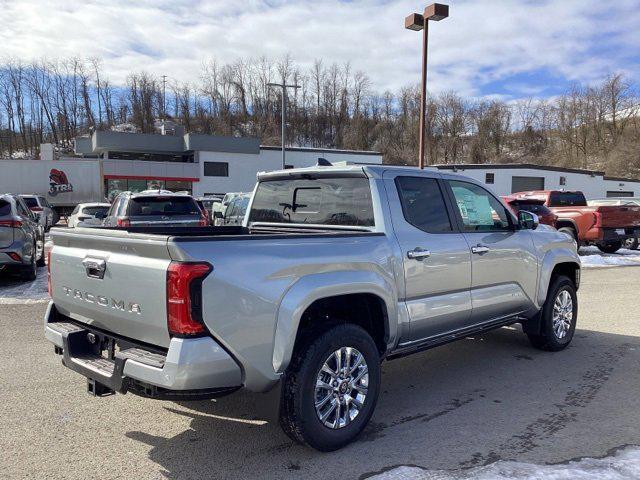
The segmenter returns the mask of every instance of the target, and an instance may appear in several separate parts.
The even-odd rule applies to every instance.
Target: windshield
[[[546,215],[552,213],[547,207],[540,203],[528,202],[512,202],[512,204],[517,210],[521,210],[528,211],[537,215]]]
[[[587,206],[586,199],[582,192],[551,192],[549,198],[549,206],[553,207],[574,206]]]
[[[260,182],[256,192],[249,218],[249,222],[293,223],[302,224],[357,226],[374,226],[374,218],[371,193],[368,179],[363,177],[346,177],[342,178],[295,179],[289,180],[271,180]]]
[[[85,207],[83,210],[83,214],[94,216],[98,214],[105,213],[109,210],[110,207],[104,206],[95,206],[91,207]]]
[[[195,201],[190,197],[140,197],[132,199],[129,209],[129,216],[168,216],[191,215],[200,215],[200,210]]]

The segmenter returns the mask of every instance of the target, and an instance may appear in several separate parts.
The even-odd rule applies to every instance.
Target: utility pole
[[[286,89],[289,88],[295,88],[293,89],[302,88],[298,85],[292,84],[286,84],[283,79],[282,83],[267,83],[267,86],[273,87],[277,87],[281,88],[282,92],[282,96],[281,100],[282,104],[281,109],[281,134],[282,156],[282,169],[284,170],[286,167],[285,159],[286,151],[285,143],[286,135],[286,108],[287,100]]]

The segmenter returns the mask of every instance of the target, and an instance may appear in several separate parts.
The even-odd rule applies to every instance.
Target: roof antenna
[[[317,166],[334,166],[329,161],[322,157],[319,157],[317,161]]]

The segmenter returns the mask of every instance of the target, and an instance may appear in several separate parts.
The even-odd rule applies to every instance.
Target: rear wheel
[[[542,309],[539,330],[534,333],[527,334],[532,345],[539,349],[550,351],[558,351],[567,347],[572,340],[576,326],[578,307],[575,284],[566,276],[557,276],[551,281],[545,303]]]
[[[306,342],[298,348],[284,378],[280,419],[281,427],[291,438],[321,451],[330,451],[338,449],[353,441],[364,429],[375,409],[380,385],[380,357],[376,346],[370,335],[359,326],[351,324],[341,324],[330,328],[322,334]]]
[[[640,243],[638,238],[627,238],[623,243],[623,247],[627,249],[633,250],[637,250],[640,244]]]
[[[612,242],[604,243],[597,244],[597,247],[604,253],[611,254],[617,252],[622,246],[622,242],[620,241],[616,241]]]
[[[32,254],[30,263],[27,265],[22,267],[20,274],[22,281],[34,281],[37,277],[37,265],[35,245],[34,246],[34,250]]]

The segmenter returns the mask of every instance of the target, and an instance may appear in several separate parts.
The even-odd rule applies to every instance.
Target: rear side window
[[[432,178],[412,177],[396,177],[396,184],[401,202],[404,216],[407,222],[419,229],[431,233],[435,233],[448,232],[452,231],[452,227],[441,190],[437,180]]]
[[[0,216],[7,216],[11,215],[12,211],[11,210],[11,204],[5,200],[0,200]]]
[[[129,216],[168,216],[191,215],[200,215],[201,212],[195,201],[189,197],[136,197],[130,202],[129,211]]]
[[[580,192],[551,192],[549,196],[549,206],[553,207],[574,206],[587,206],[586,197]]]
[[[363,177],[345,177],[339,178],[298,179],[261,181],[257,188],[249,218],[249,222],[262,222],[353,226],[374,226],[374,215],[369,180]]]
[[[34,197],[22,197],[28,208],[38,207],[39,206],[38,203],[37,199]]]

